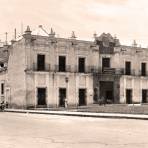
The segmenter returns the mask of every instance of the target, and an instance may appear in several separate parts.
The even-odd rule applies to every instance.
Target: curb
[[[100,118],[107,118],[122,119],[129,119],[144,120],[148,120],[148,115],[143,115],[127,114],[121,114],[105,113],[96,113],[84,112],[80,112],[64,111],[43,111],[31,110],[15,109],[5,109],[5,112],[19,113],[23,113],[38,114],[53,115],[68,116],[72,116],[85,117]]]

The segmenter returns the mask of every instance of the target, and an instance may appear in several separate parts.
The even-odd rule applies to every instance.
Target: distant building
[[[74,32],[72,32],[72,36],[68,39],[56,37],[53,30],[48,34],[41,25],[35,30],[31,31],[29,25],[24,35],[18,39],[12,41],[12,45],[5,45],[0,48],[0,94],[1,99],[8,103],[10,107],[18,108],[35,107],[63,107],[66,99],[68,106],[77,106],[93,104],[98,102],[101,97],[105,98],[106,102],[113,103],[122,103],[126,104],[135,103],[148,103],[148,49],[135,46],[126,46],[120,45],[119,40],[115,37],[113,37],[109,34],[104,33],[100,36],[95,35],[95,39],[93,42],[87,41],[77,40]]]

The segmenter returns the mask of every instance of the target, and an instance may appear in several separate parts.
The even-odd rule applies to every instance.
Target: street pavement
[[[85,117],[85,118],[81,117],[77,117],[52,115],[38,114],[21,113],[16,113],[0,112],[0,148],[148,148],[148,120],[120,119],[98,118]]]

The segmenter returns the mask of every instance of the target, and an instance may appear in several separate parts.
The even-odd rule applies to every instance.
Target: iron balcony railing
[[[38,71],[45,72],[49,72],[51,68],[50,64],[47,64],[47,63],[41,66],[38,66],[37,63],[33,63],[32,67],[26,69],[26,71]]]
[[[55,68],[50,71],[59,72],[71,72],[71,66],[70,65],[66,65],[62,67],[58,66],[60,65],[56,65],[53,67]]]
[[[144,77],[148,76],[148,71],[143,71],[139,70],[139,76],[143,76]]]
[[[84,68],[77,66],[79,65],[67,65],[60,67],[62,66],[56,65],[51,65],[46,63],[46,64],[41,67],[38,67],[37,63],[33,63],[33,66],[31,68],[27,68],[26,71],[41,71],[50,72],[48,71],[55,72],[66,72],[81,73],[97,73],[99,72],[97,67],[95,66],[88,66],[82,67]]]
[[[124,68],[99,68],[96,66],[90,66],[80,67],[77,65],[65,65],[65,67],[61,67],[58,65],[52,65],[45,63],[46,64],[42,66],[44,67],[38,67],[37,63],[33,63],[32,67],[31,68],[27,68],[26,71],[35,71],[56,72],[63,72],[80,73],[90,73],[95,74],[93,73],[99,74],[103,74],[118,75],[141,76],[148,76],[148,71],[147,71],[144,73],[143,74],[141,70],[137,71],[133,69],[129,70],[131,71],[126,71],[126,69]],[[3,68],[2,69],[1,67],[0,72],[2,71],[4,71],[8,68],[5,67]]]
[[[105,67],[103,68],[99,68],[98,73],[99,74],[104,74],[117,75],[123,75],[124,73],[124,69],[120,68],[111,68]]]
[[[124,69],[124,75],[129,75],[136,76],[136,71],[134,69],[128,70]]]
[[[128,75],[126,76],[130,75],[128,76],[132,75],[130,76],[136,76],[136,71],[134,69],[127,71],[125,70],[127,69],[121,68],[109,68],[105,67],[107,68],[101,68],[103,69],[100,68],[98,73],[100,74],[104,74],[117,75]]]
[[[81,67],[77,65],[75,65],[74,68],[73,72],[78,73],[98,73],[99,72],[99,68],[98,70],[97,66],[89,66]]]
[[[65,72],[80,73],[89,73],[98,72],[98,71],[97,67],[93,66],[90,66],[80,67],[77,65],[71,65],[73,66],[69,65],[64,66],[66,67],[60,68],[59,65],[55,65],[55,67],[53,71],[58,72]]]

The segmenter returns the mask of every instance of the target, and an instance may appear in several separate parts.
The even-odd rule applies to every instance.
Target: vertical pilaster
[[[126,105],[126,77],[124,76],[123,82],[124,81],[123,86],[123,90],[124,92],[123,97],[123,101]]]
[[[36,109],[37,103],[37,86],[36,88],[37,84],[37,75],[35,73],[34,77],[35,81],[34,80],[35,86],[35,92],[34,105]]]

